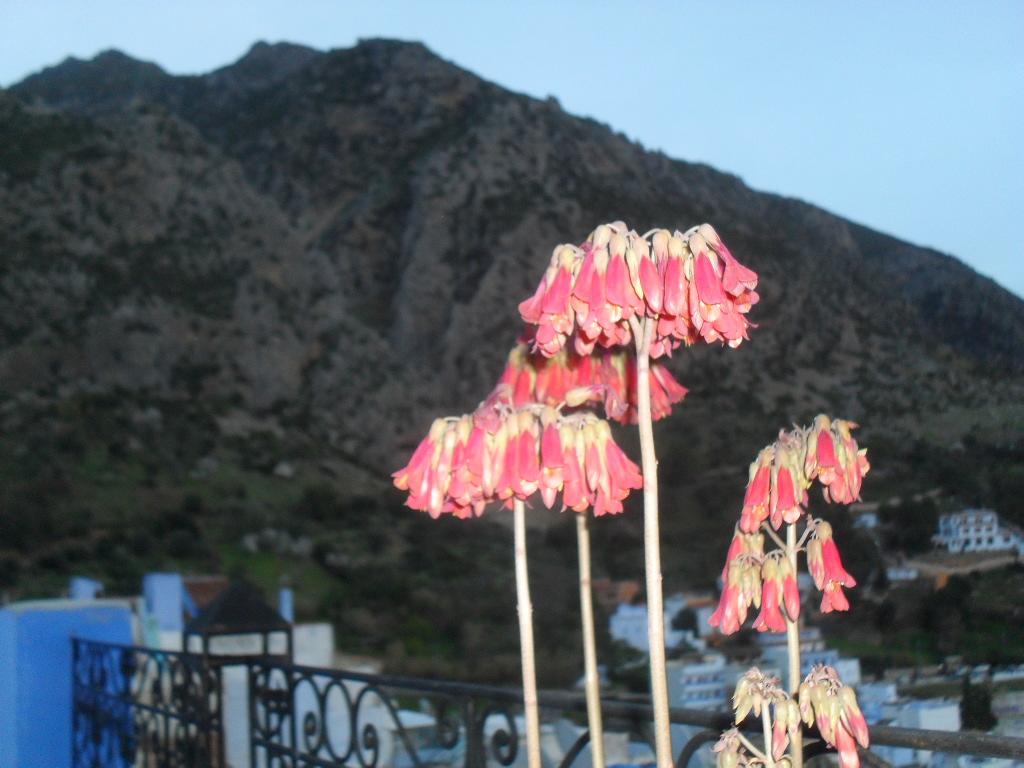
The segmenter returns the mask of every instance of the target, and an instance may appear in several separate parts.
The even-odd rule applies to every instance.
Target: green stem
[[[650,397],[650,347],[655,321],[647,319],[637,324],[642,333],[635,333],[637,348],[637,403],[643,478],[645,567],[647,598],[650,677],[654,723],[657,768],[672,768],[674,761],[671,739],[666,665],[664,616],[661,569],[657,472],[657,461],[654,444]]]
[[[603,729],[600,696],[600,681],[598,676],[594,618],[592,600],[591,560],[587,512],[576,513],[579,568],[579,584],[584,656],[585,686],[592,761],[593,768],[604,768],[605,763]]]
[[[741,732],[737,731],[737,735],[741,743],[750,751],[752,755],[764,762],[766,758],[765,754],[760,750]]]
[[[764,743],[765,748],[764,755],[767,768],[774,768],[775,764],[772,746],[772,740],[771,725],[769,717],[769,708],[766,701],[762,706],[762,723]]]
[[[791,620],[784,610],[786,625],[788,664],[789,668],[788,681],[789,693],[795,700],[801,681],[800,641],[799,630],[799,621]],[[786,551],[795,579],[797,572],[797,561],[798,545],[795,524],[788,524],[786,533],[787,539]],[[791,750],[792,768],[802,768],[803,761],[802,738],[802,728],[797,728],[791,739]]]
[[[523,682],[524,712],[526,724],[528,768],[541,768],[539,714],[535,667],[535,659],[531,603],[528,577],[524,503],[516,498],[514,502],[514,522],[515,568]]]

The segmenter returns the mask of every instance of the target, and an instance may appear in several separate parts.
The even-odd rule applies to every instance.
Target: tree
[[[888,550],[899,551],[911,554],[927,551],[931,546],[931,537],[937,532],[938,518],[938,510],[933,500],[926,498],[919,501],[908,500],[897,506],[883,505],[880,510],[881,521],[885,527],[885,543]]]

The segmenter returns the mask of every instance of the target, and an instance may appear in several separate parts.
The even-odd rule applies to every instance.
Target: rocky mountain
[[[484,81],[416,44],[370,39],[350,49],[321,52],[299,46],[258,44],[236,63],[206,75],[179,77],[111,50],[88,62],[70,58],[0,93],[0,413],[11,520],[30,513],[33,505],[87,509],[102,517],[105,502],[132,516],[138,505],[161,509],[190,489],[210,507],[228,467],[239,467],[237,483],[269,510],[293,503],[299,492],[276,490],[326,482],[343,504],[390,510],[402,501],[385,483],[436,414],[468,411],[487,393],[518,330],[516,303],[531,293],[555,243],[580,240],[599,222],[621,218],[639,230],[711,222],[762,281],[752,340],[739,349],[680,350],[673,367],[692,395],[660,430],[662,474],[679,501],[678,523],[667,525],[668,545],[689,526],[717,536],[742,489],[745,465],[779,428],[824,410],[859,421],[876,458],[874,497],[936,483],[928,452],[1016,450],[1024,427],[1024,302],[949,256],[899,241],[797,200],[761,193],[710,167],[652,153],[602,125]],[[129,478],[136,459],[148,468],[111,501],[94,469]],[[990,485],[947,473],[938,478],[951,493],[986,496]],[[11,556],[14,570],[34,567],[23,551]],[[632,519],[616,529],[627,540],[639,523]],[[393,543],[403,552],[411,545],[401,532]],[[684,562],[679,579],[695,573]]]

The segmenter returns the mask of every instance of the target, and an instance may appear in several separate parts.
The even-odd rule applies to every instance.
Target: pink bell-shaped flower
[[[581,246],[563,245],[554,249],[549,265],[534,295],[520,304],[522,320],[538,327],[532,345],[547,357],[557,354],[572,338],[576,353],[589,356],[596,347],[607,348],[628,344],[632,339],[631,318],[647,318],[656,324],[650,352],[654,358],[671,353],[679,344],[691,344],[700,339],[736,347],[748,336],[746,315],[758,300],[756,291],[757,275],[737,261],[711,226],[704,224],[685,233],[654,230],[649,241],[619,221],[597,227]]]

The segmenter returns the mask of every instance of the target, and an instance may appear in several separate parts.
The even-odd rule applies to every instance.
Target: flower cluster
[[[395,486],[410,493],[406,505],[436,517],[447,512],[461,518],[482,514],[488,502],[523,500],[538,492],[549,509],[561,492],[563,507],[580,512],[592,507],[595,515],[622,512],[622,502],[631,490],[643,487],[640,471],[613,440],[608,423],[587,412],[563,414],[556,408],[537,405],[516,408],[489,399],[474,414],[436,420],[406,466],[393,474]]]
[[[760,608],[762,586],[761,581],[761,565],[763,561],[764,537],[759,534],[745,534],[737,529],[730,547],[729,554],[722,577],[723,589],[719,605],[709,618],[709,624],[718,628],[724,634],[731,634],[737,631],[746,620],[750,604]]]
[[[628,344],[632,337],[630,319],[647,317],[657,324],[649,353],[655,358],[701,339],[708,342],[722,341],[735,348],[747,337],[748,322],[745,316],[757,301],[757,275],[736,260],[711,226],[705,223],[684,233],[653,230],[650,242],[620,222],[598,226],[581,246],[561,245],[554,249],[549,266],[534,295],[518,305],[523,321],[537,326],[535,345],[544,355],[553,356],[572,338],[576,352],[588,356],[596,346],[611,347]]]
[[[533,403],[556,405],[565,401],[569,392],[586,387],[586,401],[602,401],[607,416],[621,423],[637,423],[637,372],[635,355],[628,349],[603,350],[591,356],[581,356],[567,349],[560,350],[551,357],[531,353],[527,342],[521,342],[512,349],[496,389],[497,399],[518,407]],[[654,363],[650,367],[651,403],[652,419],[657,420],[670,415],[672,406],[684,398],[687,391],[662,364]]]
[[[762,584],[761,609],[752,626],[759,631],[785,632],[786,624],[780,609],[784,609],[790,620],[797,621],[800,609],[800,599],[795,569],[790,562],[779,549],[766,556],[762,568]]]
[[[723,732],[719,740],[712,748],[716,756],[716,768],[747,768],[751,763],[749,756],[745,752],[738,729],[732,728]]]
[[[816,665],[801,684],[798,693],[799,711],[804,722],[809,726],[816,724],[823,739],[837,749],[840,768],[859,768],[857,745],[867,748],[869,744],[869,734],[865,719],[858,705],[854,689],[842,684],[835,669],[826,665]]]
[[[800,727],[801,717],[798,705],[782,688],[779,679],[763,673],[755,667],[750,669],[738,680],[732,701],[736,725],[740,724],[752,711],[756,717],[761,717],[766,708],[770,708],[770,719],[772,723],[772,754],[775,761],[782,758],[792,736],[796,734]]]
[[[756,668],[750,669],[738,680],[732,701],[736,725],[740,724],[752,713],[758,717],[767,717],[770,723],[772,763],[785,768],[792,764],[785,750],[804,723],[809,727],[816,724],[823,739],[837,750],[841,768],[859,768],[858,744],[865,748],[869,747],[869,735],[866,721],[858,705],[854,690],[842,684],[834,668],[817,664],[800,685],[795,700],[783,690],[778,679],[765,674]],[[714,748],[717,768],[745,768],[764,764],[767,755],[761,753],[742,737],[735,727],[724,732]],[[747,745],[757,753],[753,756],[746,753]]]
[[[736,633],[746,620],[751,604],[761,610],[752,624],[756,630],[784,632],[787,620],[796,621],[800,611],[797,577],[793,564],[782,548],[765,554],[762,528],[779,530],[783,523],[794,524],[804,517],[808,489],[814,479],[822,483],[826,500],[848,503],[859,497],[862,480],[869,468],[865,449],[859,449],[851,434],[853,423],[818,415],[811,427],[780,432],[778,441],[762,450],[750,467],[741,517],[728,551],[722,575],[723,589],[718,608],[708,620],[724,634]],[[808,568],[817,588],[823,593],[820,609],[823,613],[850,609],[843,588],[856,586],[856,580],[844,568],[828,522],[808,519],[804,535]]]
[[[808,433],[804,472],[809,480],[818,479],[824,487],[825,500],[841,504],[849,504],[859,499],[862,482],[870,467],[866,455],[866,449],[859,449],[850,432],[858,426],[852,422],[841,420],[830,420],[826,415],[819,415]]]
[[[834,610],[845,611],[849,609],[849,603],[841,587],[853,587],[857,583],[853,576],[845,570],[837,547],[833,538],[831,525],[823,520],[815,520],[813,528],[813,532],[807,544],[807,555],[808,569],[816,586],[823,594],[820,610],[825,614]]]
[[[761,609],[753,623],[753,627],[759,631],[785,632],[786,625],[783,613],[795,622],[801,609],[796,573],[790,562],[779,549],[764,555],[764,536],[760,534],[748,534],[737,528],[728,552],[726,565],[722,573],[723,590],[718,607],[709,619],[710,625],[718,627],[723,634],[731,634],[737,631],[746,620],[751,604]]]
[[[859,498],[862,481],[869,468],[865,449],[859,449],[850,432],[857,426],[851,422],[819,415],[810,428],[797,428],[789,432],[781,432],[776,442],[762,450],[749,469],[749,478],[741,514],[740,528],[748,532],[756,531],[766,519],[776,531],[785,523],[794,524],[804,513],[808,498],[807,490],[815,479],[822,483],[826,500],[848,505]]]

